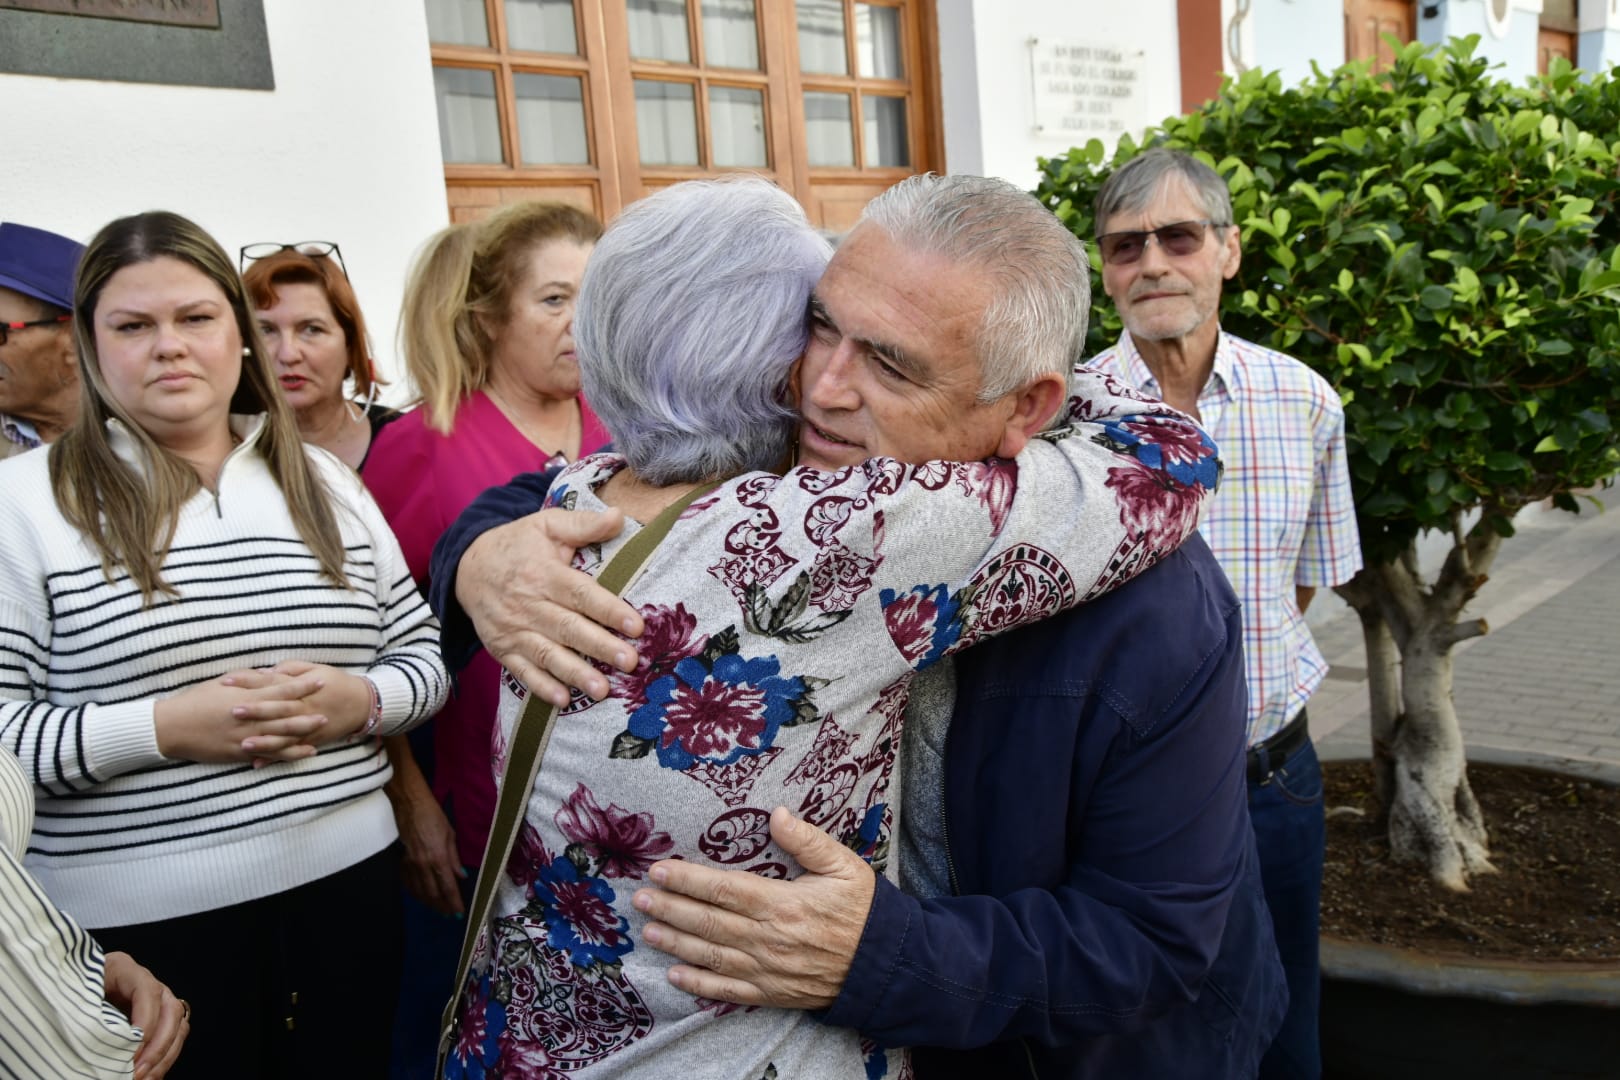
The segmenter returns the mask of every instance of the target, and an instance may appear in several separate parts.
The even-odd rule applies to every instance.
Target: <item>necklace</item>
[[[491,381],[485,385],[484,390],[506,418],[528,441],[547,454],[559,453],[570,460],[578,454],[568,454],[567,449],[582,437],[582,415],[577,407],[569,408],[567,412],[567,422],[556,441],[557,450],[553,450],[551,436],[555,433],[540,425],[536,425],[509,403]],[[571,398],[555,403],[561,406],[576,406]]]

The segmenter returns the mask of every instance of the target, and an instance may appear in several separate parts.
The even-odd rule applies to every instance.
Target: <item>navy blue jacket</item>
[[[918,1080],[958,1077],[1252,1077],[1284,1013],[1286,990],[1262,893],[1246,801],[1245,695],[1239,601],[1201,538],[1194,536],[1179,551],[1122,588],[1078,609],[979,645],[957,658],[957,700],[945,746],[944,807],[906,806],[904,813],[943,813],[955,897],[929,901],[910,897],[879,877],[873,908],[844,990],[824,1018],[893,1045],[912,1045]]]
[[[913,1045],[919,1080],[959,1077],[1250,1077],[1280,1021],[1287,995],[1261,892],[1246,804],[1245,697],[1238,601],[1203,541],[1195,536],[1182,549],[1122,588],[1074,611],[980,645],[957,657],[957,700],[947,740],[944,807],[907,807],[905,813],[944,812],[956,897],[924,901],[905,895],[880,876],[871,914],[843,993],[825,1014],[827,1022],[855,1028],[889,1045]],[[552,477],[535,472],[481,495],[441,537],[432,559],[430,603],[443,621],[445,658],[457,667],[478,647],[470,623],[453,598],[454,571],[464,551],[480,533],[538,508]]]

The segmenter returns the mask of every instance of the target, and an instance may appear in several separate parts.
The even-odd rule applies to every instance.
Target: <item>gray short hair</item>
[[[910,177],[879,195],[868,204],[855,228],[876,226],[906,250],[940,255],[982,272],[996,290],[978,332],[977,347],[981,365],[980,402],[992,402],[1018,390],[1044,374],[1057,373],[1066,378],[1083,354],[1091,300],[1090,268],[1083,243],[1034,197],[1004,180],[971,176],[926,174]]]
[[[574,328],[584,394],[638,477],[657,485],[721,478],[776,465],[784,455],[797,424],[787,385],[791,369],[806,347],[808,300],[830,257],[832,248],[812,228],[797,202],[765,179],[745,177],[681,182],[633,204],[606,230],[590,257],[578,297]]]
[[[1184,182],[1207,219],[1219,227],[1233,224],[1233,212],[1228,184],[1215,170],[1190,154],[1161,147],[1149,150],[1133,158],[1111,174],[1099,191],[1094,205],[1095,234],[1101,236],[1108,220],[1121,213],[1138,213],[1145,210],[1168,180],[1178,178]]]

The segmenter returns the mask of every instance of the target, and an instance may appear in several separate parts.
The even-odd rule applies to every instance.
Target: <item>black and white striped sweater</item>
[[[26,861],[55,902],[92,929],[171,918],[267,896],[335,873],[379,851],[397,834],[382,786],[391,773],[379,739],[335,744],[306,760],[263,767],[171,761],[158,753],[153,714],[155,701],[230,671],[299,658],[369,675],[379,687],[386,735],[403,731],[438,711],[448,687],[433,617],[417,592],[391,530],[353,473],[324,451],[310,451],[335,501],[352,589],[340,589],[320,577],[318,562],[297,534],[283,498],[255,447],[263,418],[232,418],[244,440],[224,463],[216,494],[201,490],[184,508],[162,575],[181,593],[143,608],[139,589],[121,572],[109,584],[95,552],[55,507],[44,450],[0,462],[0,743],[18,756],[36,788],[37,814]],[[110,435],[121,455],[133,461],[139,453],[115,421]]]

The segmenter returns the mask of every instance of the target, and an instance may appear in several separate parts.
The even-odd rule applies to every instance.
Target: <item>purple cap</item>
[[[0,223],[0,286],[68,310],[73,309],[74,271],[85,247],[71,239],[45,230],[14,223]]]

